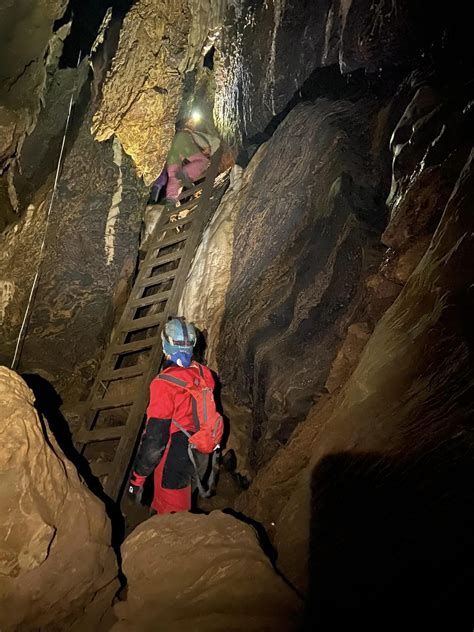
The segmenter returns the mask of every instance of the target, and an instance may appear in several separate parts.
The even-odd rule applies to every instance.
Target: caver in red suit
[[[136,497],[141,498],[141,492],[146,479],[154,470],[154,496],[151,508],[158,513],[186,511],[191,509],[191,485],[194,469],[188,455],[188,437],[171,421],[174,420],[185,430],[192,434],[196,431],[192,408],[192,398],[188,392],[166,381],[155,378],[150,385],[150,399],[147,411],[147,421],[134,463],[132,475],[127,492]],[[203,381],[210,388],[214,389],[214,379],[210,370],[194,361],[188,367],[180,366],[169,359],[163,370],[167,374],[191,383],[195,377]]]

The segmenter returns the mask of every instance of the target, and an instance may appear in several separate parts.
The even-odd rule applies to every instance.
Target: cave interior
[[[17,0],[0,6],[0,450],[0,629],[5,632],[280,631],[338,630],[350,626],[371,630],[472,630],[474,570],[474,364],[473,360],[474,284],[474,82],[468,8],[393,0]],[[191,511],[151,512],[155,481],[148,475],[139,503],[126,491],[146,420],[150,382],[163,366],[161,331],[172,316],[184,316],[199,332],[193,358],[213,371],[215,401],[225,427],[218,457],[217,480],[210,497],[200,498],[193,486]],[[221,143],[206,159],[210,166],[183,184],[178,202],[170,208],[170,150],[185,122]],[[168,184],[155,188],[162,173],[168,173]],[[192,162],[180,156],[185,172]]]

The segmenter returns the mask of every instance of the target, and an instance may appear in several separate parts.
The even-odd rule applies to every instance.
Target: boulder
[[[33,394],[18,375],[4,367],[0,367],[0,433],[1,437],[0,460],[1,481],[0,486],[0,625],[2,632],[45,630],[100,630],[100,619],[109,606],[118,587],[116,557],[110,545],[111,528],[102,503],[82,484],[75,469],[67,460],[39,418],[33,406]]]
[[[253,528],[222,512],[214,511],[210,515],[174,514],[153,517],[136,528],[122,546],[123,569],[128,581],[128,589],[126,601],[116,603],[114,609],[119,621],[112,627],[111,632],[168,632],[176,629],[182,632],[217,632],[223,630],[231,632],[284,632],[296,629],[299,598],[276,573],[261,549]]]

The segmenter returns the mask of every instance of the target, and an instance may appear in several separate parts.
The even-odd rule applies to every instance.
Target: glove
[[[138,474],[133,473],[131,478],[128,484],[127,491],[129,498],[137,504],[141,503],[143,492],[143,488],[146,477],[137,475]]]
[[[137,504],[141,504],[142,497],[143,491],[143,486],[139,486],[135,485],[131,482],[129,482],[127,490],[128,495],[131,500]]]

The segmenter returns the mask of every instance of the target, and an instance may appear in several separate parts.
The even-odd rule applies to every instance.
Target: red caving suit
[[[193,434],[196,430],[192,410],[192,398],[190,394],[174,384],[154,378],[150,386],[150,398],[147,410],[147,421],[133,467],[135,480],[142,484],[154,469],[154,498],[151,506],[158,513],[189,511],[191,507],[191,483],[194,470],[188,455],[188,438],[170,421],[175,420],[186,430]],[[181,367],[169,361],[165,366],[167,373],[189,383],[196,377],[200,377],[199,366],[203,374],[201,378],[209,388],[214,388],[214,379],[209,369],[195,362],[188,368]]]

